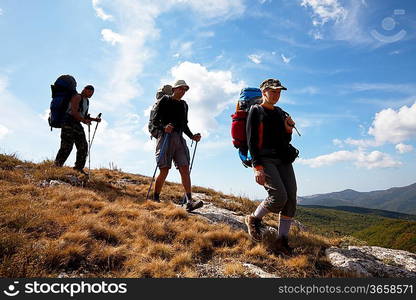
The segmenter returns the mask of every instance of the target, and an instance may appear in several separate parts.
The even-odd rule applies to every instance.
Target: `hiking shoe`
[[[203,206],[203,202],[200,200],[197,201],[189,200],[186,205],[186,208],[187,212],[190,212],[197,209],[202,207]]]
[[[87,175],[89,174],[82,169],[78,169],[80,168],[73,167],[74,170],[84,175],[89,176]]]
[[[151,199],[152,201],[160,203],[161,201],[160,200],[160,196],[157,194],[153,194],[153,197]]]
[[[247,215],[245,218],[245,223],[247,227],[248,231],[249,234],[253,241],[258,242],[259,242],[262,240],[261,229],[263,226],[261,219],[259,219],[255,217],[252,215]]]
[[[278,252],[282,252],[284,254],[288,256],[291,256],[293,253],[293,248],[289,246],[288,241],[288,237],[284,236],[282,236],[278,238],[276,244],[276,249]]]

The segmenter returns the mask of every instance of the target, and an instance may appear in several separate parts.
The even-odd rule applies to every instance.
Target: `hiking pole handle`
[[[289,124],[287,125],[295,129],[298,135],[301,136],[301,135],[295,125],[291,124]]]
[[[294,128],[299,136],[301,136],[301,135],[295,125],[292,125],[294,126],[290,126]]]

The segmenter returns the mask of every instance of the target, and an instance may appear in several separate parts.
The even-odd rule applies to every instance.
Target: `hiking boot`
[[[187,212],[190,212],[197,209],[202,207],[203,206],[203,202],[200,200],[196,201],[190,200],[189,199],[186,205],[186,208]]]
[[[86,176],[88,176],[88,173],[83,170],[83,168],[79,169],[80,168],[73,167],[74,170]]]
[[[252,215],[247,215],[245,218],[245,223],[247,227],[248,231],[249,234],[253,241],[257,242],[261,242],[262,238],[261,231],[261,229],[263,226],[261,219],[259,219],[255,217]]]
[[[152,201],[160,203],[161,201],[160,202],[160,198],[159,194],[153,194],[153,197],[151,199]]]
[[[276,242],[276,248],[277,252],[280,252],[288,256],[291,256],[293,253],[293,248],[289,246],[288,241],[288,237],[284,236],[282,236],[278,238]]]

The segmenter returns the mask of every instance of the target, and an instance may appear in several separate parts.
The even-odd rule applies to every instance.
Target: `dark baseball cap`
[[[281,85],[281,82],[277,79],[270,78],[265,80],[260,84],[260,88],[262,91],[267,88],[276,89],[287,90],[287,88]]]

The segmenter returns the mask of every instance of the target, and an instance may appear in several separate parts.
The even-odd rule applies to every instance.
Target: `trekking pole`
[[[191,173],[191,172],[193,164],[196,151],[197,145],[198,145],[198,141],[195,142],[195,147],[193,153],[191,162],[189,172],[189,176]],[[179,204],[183,205],[186,204],[185,199],[186,199],[185,195],[181,203]],[[191,147],[192,147],[193,142],[192,140]]]
[[[288,125],[293,128],[294,128],[299,136],[301,136],[301,135],[295,125],[289,124]]]
[[[90,141],[90,128],[91,124],[88,125],[88,137],[89,141],[88,152],[89,168],[88,173],[88,180],[90,177],[90,171],[91,153],[92,142],[93,142],[98,125],[98,122],[97,122],[93,135],[92,139]],[[99,113],[97,117],[98,118],[100,118],[102,114],[103,113]]]
[[[196,140],[195,144],[195,148],[194,149],[192,158],[189,172],[190,174],[192,169],[193,164],[196,151],[198,143]]]
[[[287,125],[295,129],[298,135],[301,136],[301,135],[298,130],[294,124],[289,124]],[[286,118],[289,117],[290,117],[290,115],[286,113],[285,114]]]
[[[88,124],[88,158],[89,162],[88,171],[88,179],[90,175],[90,151],[91,147],[90,132],[90,124]]]
[[[164,154],[165,150],[167,144],[169,139],[170,133],[165,133],[165,135],[163,139],[162,146],[160,150],[159,157],[157,161],[157,163],[153,174],[151,183],[146,196],[146,200],[148,200],[149,194],[151,190],[153,184],[154,178],[155,177],[158,165]]]
[[[93,135],[90,146],[91,147],[93,141],[98,127],[98,123],[100,122],[97,122]],[[102,113],[99,113],[97,116],[97,118],[101,118]]]

